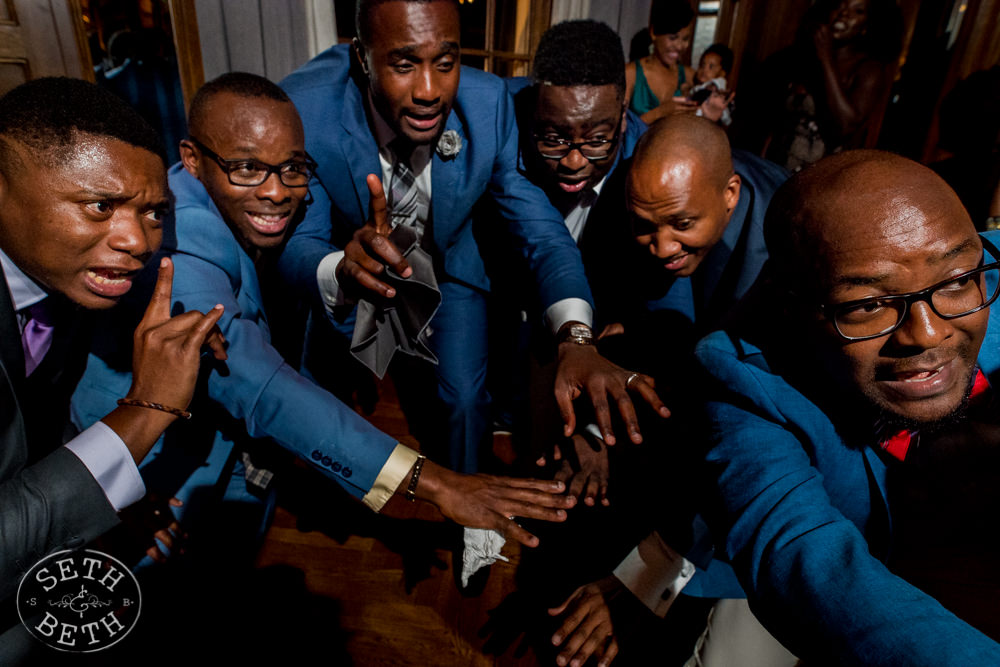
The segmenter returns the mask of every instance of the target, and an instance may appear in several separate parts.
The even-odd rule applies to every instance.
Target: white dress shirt
[[[145,494],[145,487],[131,453],[116,432],[99,420],[64,446],[79,458],[101,487],[114,510],[119,511],[141,499]],[[45,290],[16,266],[10,258],[0,250],[0,259],[15,311],[18,315],[19,329],[22,333],[27,319],[21,312],[48,297]]]
[[[597,185],[585,189],[580,195],[575,204],[564,216],[564,221],[574,241],[579,243],[582,234],[591,209],[598,198],[607,178],[606,174]]]

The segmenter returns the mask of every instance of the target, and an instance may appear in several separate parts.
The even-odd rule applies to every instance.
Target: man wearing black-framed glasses
[[[630,154],[647,126],[625,107],[624,59],[617,36],[607,25],[594,21],[566,21],[552,27],[543,35],[534,59],[532,78],[509,79],[508,87],[514,95],[521,137],[520,166],[530,180],[543,189],[551,201],[562,214],[574,240],[579,241],[588,216],[608,175]]]
[[[157,447],[150,489],[185,500],[216,495],[214,489],[225,489],[223,512],[209,513],[203,503],[196,518],[189,502],[173,510],[184,525],[200,526],[203,540],[213,532],[212,544],[225,544],[228,551],[252,558],[253,548],[238,550],[253,543],[253,528],[265,528],[272,505],[257,500],[263,490],[270,493],[271,471],[261,469],[261,459],[273,461],[276,444],[291,452],[377,512],[396,491],[436,504],[444,515],[473,527],[493,529],[532,547],[537,540],[510,519],[512,515],[563,521],[574,500],[558,495],[563,487],[555,482],[463,475],[439,466],[380,431],[338,399],[291,368],[273,344],[273,332],[286,328],[288,295],[274,274],[274,261],[297,218],[308,189],[300,182],[312,172],[299,115],[283,89],[256,74],[227,73],[205,84],[192,99],[188,138],[180,143],[181,160],[167,175],[175,200],[173,220],[164,248],[178,268],[173,291],[174,306],[210,302],[226,305],[228,315],[218,323],[227,344],[228,363],[208,367],[192,430],[170,432]],[[74,415],[85,424],[102,415],[103,404],[115,397],[114,387],[130,385],[129,373],[119,371],[118,355],[128,356],[129,344],[110,340],[96,352],[74,397]],[[203,522],[205,513],[217,518],[208,526]]]
[[[194,146],[203,155],[216,162],[227,177],[231,185],[243,187],[256,187],[265,183],[272,174],[278,174],[281,184],[291,188],[306,187],[317,165],[304,150],[301,155],[276,165],[272,165],[253,159],[242,158],[226,159],[221,157],[196,138],[190,136],[186,141]]]
[[[607,178],[623,159],[627,159],[647,126],[625,107],[625,65],[619,36],[608,26],[592,19],[557,23],[542,35],[532,65],[532,76],[507,79],[507,88],[513,94],[519,135],[518,170],[543,191],[561,215],[572,239],[578,243]],[[538,415],[533,415],[533,425],[528,425],[527,403],[549,407],[548,402],[529,399],[528,354],[524,349],[531,318],[522,316],[536,307],[527,263],[520,259],[510,240],[494,231],[485,246],[492,289],[491,330],[496,333],[491,344],[491,365],[501,371],[490,374],[490,389],[494,404],[494,421],[500,428],[531,434],[535,449],[550,447],[555,435],[538,427]],[[500,229],[496,222],[502,219],[500,207],[482,206],[477,213],[483,232]],[[646,386],[645,378],[634,380],[629,389]],[[593,503],[596,486],[586,502]]]
[[[796,175],[774,196],[764,228],[770,259],[764,284],[729,331],[712,333],[698,345],[697,356],[714,380],[707,405],[715,440],[708,456],[718,502],[713,525],[761,623],[802,661],[843,664],[997,664],[1000,657],[995,619],[997,550],[993,528],[998,498],[996,403],[991,385],[1000,380],[1000,315],[990,309],[998,290],[996,234],[980,237],[956,194],[929,169],[895,155],[873,151],[852,151],[833,156]]]

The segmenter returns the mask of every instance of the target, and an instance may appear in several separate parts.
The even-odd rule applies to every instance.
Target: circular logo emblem
[[[124,638],[135,625],[140,614],[141,598],[138,582],[131,571],[115,558],[95,550],[82,549],[57,552],[44,558],[33,566],[21,580],[17,594],[17,607],[21,621],[34,637],[50,647],[63,651],[86,653],[106,649]]]

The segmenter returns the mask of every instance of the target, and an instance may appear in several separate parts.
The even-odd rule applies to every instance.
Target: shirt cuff
[[[101,487],[109,502],[117,512],[141,499],[146,491],[142,478],[130,452],[118,434],[103,422],[98,421],[64,446],[71,451],[80,459]]]
[[[664,617],[667,611],[680,592],[695,573],[695,566],[667,545],[657,533],[651,533],[618,565],[613,574],[648,608],[659,617]]]
[[[544,319],[554,336],[565,323],[572,321],[580,322],[592,327],[593,309],[585,299],[574,297],[559,300],[548,307],[544,313]]]
[[[362,499],[363,503],[375,512],[379,512],[384,505],[395,492],[402,481],[410,471],[419,456],[417,452],[401,444],[397,444],[377,476],[371,488]]]
[[[320,262],[317,269],[317,280],[320,294],[326,310],[332,314],[335,307],[344,305],[347,301],[336,277],[336,268],[344,257],[345,251],[334,251],[324,257]]]

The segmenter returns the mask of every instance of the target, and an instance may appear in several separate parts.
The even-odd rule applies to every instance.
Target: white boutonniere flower
[[[456,130],[446,130],[439,139],[436,147],[436,151],[442,159],[449,159],[455,157],[461,151],[463,144],[461,138]]]

